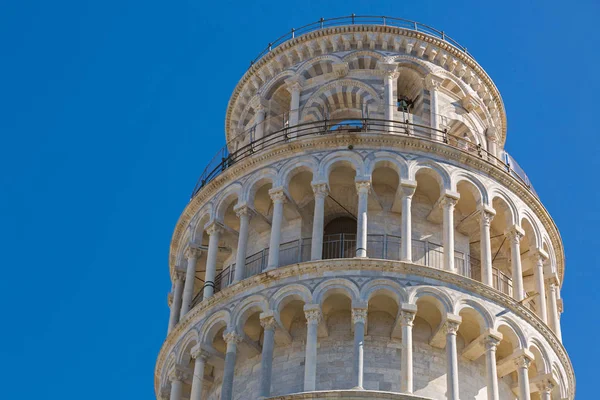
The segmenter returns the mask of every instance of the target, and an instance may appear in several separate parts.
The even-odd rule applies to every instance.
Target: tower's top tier
[[[492,141],[502,148],[506,137],[506,117],[503,103],[499,92],[490,78],[465,48],[441,31],[416,22],[395,17],[352,16],[321,20],[289,32],[274,41],[254,60],[235,88],[228,105],[225,125],[227,142],[230,150],[252,141],[258,124],[263,136],[286,127],[313,121],[367,118],[387,119],[431,126],[465,140],[485,144]],[[385,91],[385,77],[393,79],[393,93]]]

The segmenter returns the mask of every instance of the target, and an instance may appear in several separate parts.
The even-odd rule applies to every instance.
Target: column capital
[[[546,285],[550,288],[555,287],[559,287],[559,282],[558,277],[556,273],[552,273],[548,275],[545,280]]]
[[[329,194],[329,190],[328,183],[326,182],[312,182],[311,184],[315,197],[320,196],[325,197]]]
[[[483,342],[486,349],[487,350],[494,350],[494,352],[501,341],[503,337],[503,336],[500,332],[491,329],[486,332],[487,334],[484,338]]]
[[[548,260],[549,256],[547,252],[541,248],[535,248],[532,252],[531,256],[534,257],[535,262],[541,261],[542,263]]]
[[[285,79],[285,84],[286,82],[287,88],[286,88],[290,93],[293,91],[300,91],[302,88],[304,81],[304,79],[300,76],[294,76],[289,78]]]
[[[173,282],[180,281],[185,281],[186,271],[176,267],[172,278]]]
[[[231,331],[227,330],[223,333],[223,338],[225,342],[229,345],[231,343],[236,344],[240,343],[243,339],[241,335],[240,335],[236,332],[232,330]]]
[[[531,364],[533,360],[533,359],[530,355],[526,354],[521,354],[514,359],[515,365],[516,363],[517,368],[523,368],[528,369]]]
[[[459,328],[461,321],[462,323],[462,319],[463,318],[458,315],[451,314],[447,314],[445,321],[443,323],[443,330],[446,335],[456,335]]]
[[[277,188],[273,188],[268,191],[270,197],[274,203],[279,201],[284,203],[288,200],[283,187],[275,187]]]
[[[333,71],[339,78],[343,78],[344,77],[348,74],[349,70],[349,64],[346,62],[336,62],[332,64]]]
[[[368,312],[368,308],[352,308],[352,323],[354,324],[362,322],[363,324],[366,323],[367,316]]]
[[[212,236],[214,234],[219,234],[223,233],[224,229],[220,226],[220,224],[215,221],[212,221],[205,225],[204,229],[207,234]]]
[[[460,194],[457,192],[449,190],[445,189],[441,195],[440,204],[442,207],[447,206],[452,206],[456,205],[456,204],[460,198]]]
[[[205,349],[199,344],[198,344],[191,349],[191,356],[194,360],[200,358],[206,361],[210,358],[211,354],[210,352]]]
[[[265,110],[268,106],[268,104],[265,99],[262,98],[262,96],[258,94],[251,98],[250,102],[250,107],[251,107],[257,112],[264,112]]]
[[[237,217],[240,218],[244,215],[251,217],[253,213],[252,209],[245,203],[240,203],[235,205],[233,209],[233,210],[236,214]]]
[[[377,64],[377,68],[382,72],[383,76],[389,79],[395,79],[397,78],[399,74],[398,69],[398,64],[394,62],[388,61],[378,61]]]
[[[158,396],[160,400],[169,400],[170,398],[170,391],[168,387],[169,386],[165,386],[160,389],[159,394]]]
[[[489,226],[494,217],[495,217],[496,213],[495,209],[490,206],[485,204],[481,204],[478,208],[481,214],[480,216],[482,223],[486,225],[487,226]]]
[[[505,235],[510,239],[511,243],[520,243],[521,239],[525,236],[525,231],[519,226],[515,224],[511,226],[506,230]]]
[[[176,364],[169,372],[168,377],[170,382],[174,382],[176,381],[183,382],[189,378],[190,376],[190,371],[182,365]]]
[[[185,251],[184,255],[187,259],[194,258],[198,258],[202,255],[202,250],[194,243],[190,243]]]
[[[536,383],[537,386],[540,392],[544,394],[551,394],[551,393],[555,386],[555,384],[552,380],[546,379]]]
[[[371,181],[369,180],[356,180],[355,182],[356,188],[358,193],[369,193],[371,188]]]
[[[401,189],[403,195],[405,196],[412,197],[414,194],[417,186],[417,182],[413,180],[407,180],[401,179],[400,182],[400,191]]]
[[[438,76],[431,73],[424,78],[424,80],[425,88],[430,91],[433,90],[438,90],[441,86],[444,80],[444,79]]]
[[[415,320],[417,310],[417,306],[413,304],[403,303],[400,309],[400,322],[401,326],[413,326],[414,318]]]
[[[307,320],[307,323],[315,323],[315,324],[320,322],[322,318],[321,307],[317,304],[308,304],[304,306],[304,308],[305,316]]]
[[[169,292],[171,293],[168,293],[167,297],[167,301],[168,307],[172,307],[171,306],[173,302],[174,297],[173,293]]]
[[[271,330],[275,329],[276,325],[276,321],[275,316],[273,311],[267,311],[269,312],[264,312],[260,314],[259,319],[260,317],[260,323],[264,330]]]

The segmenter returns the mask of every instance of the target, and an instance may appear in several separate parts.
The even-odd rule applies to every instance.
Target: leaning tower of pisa
[[[174,230],[169,260],[171,282],[169,331],[156,363],[154,382],[157,398],[173,400],[320,399],[480,399],[559,400],[575,398],[574,371],[561,340],[560,315],[563,310],[560,289],[564,274],[563,245],[554,223],[519,165],[503,150],[508,128],[502,99],[493,82],[466,49],[442,32],[420,23],[389,17],[353,16],[315,22],[284,34],[257,56],[235,88],[227,108],[225,124],[226,145],[206,167]]]

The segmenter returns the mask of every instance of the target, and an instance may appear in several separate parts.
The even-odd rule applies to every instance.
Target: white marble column
[[[358,206],[357,225],[356,248],[356,257],[367,257],[367,223],[368,197],[370,192],[371,182],[367,180],[356,180],[356,187],[358,194]]]
[[[305,305],[304,310],[307,323],[306,354],[305,352],[304,391],[314,391],[316,387],[317,355],[317,339],[318,325],[321,319],[321,313],[319,305]]]
[[[202,400],[204,377],[205,366],[210,354],[197,345],[192,350],[191,355],[194,360],[194,366],[190,399],[191,400]]]
[[[188,377],[188,373],[182,366],[176,365],[169,375],[169,379],[171,383],[170,400],[182,400],[183,383],[186,379]]]
[[[401,239],[400,260],[403,261],[412,262],[412,198],[415,192],[417,183],[414,181],[401,181],[400,185],[401,185],[402,196],[401,200],[402,204],[401,225]]]
[[[413,394],[413,354],[412,333],[412,329],[417,310],[416,305],[410,304],[403,304],[401,310],[400,319],[401,317],[402,339],[401,366],[401,370],[400,393]]]
[[[454,210],[459,198],[459,194],[454,192],[446,191],[444,194],[440,204],[443,209],[443,236],[444,258],[444,270],[452,272],[456,272],[454,260],[455,256],[454,223]]]
[[[549,380],[546,379],[538,383],[537,384],[540,394],[540,396],[541,400],[552,400],[552,390],[553,390],[555,386],[553,382]]]
[[[178,322],[180,314],[182,299],[182,294],[183,290],[185,273],[183,271],[176,269],[173,278],[173,291],[172,300],[170,308],[170,314],[169,321],[168,332],[169,334]]]
[[[245,275],[246,255],[247,251],[249,228],[251,216],[252,216],[250,208],[244,204],[235,206],[234,210],[240,222],[237,251],[234,278],[233,283],[236,283],[244,279]]]
[[[439,127],[438,114],[439,116],[438,105],[438,93],[442,83],[443,79],[435,75],[429,74],[425,79],[425,84],[426,88],[430,93],[430,115],[431,127],[434,129],[440,129]],[[440,132],[434,131],[432,133],[432,137],[434,140],[443,141],[443,136]]]
[[[302,85],[297,77],[286,80],[287,88],[291,96],[290,104],[289,125],[292,129],[290,129],[290,136],[295,137],[297,131],[296,126],[299,122],[300,95]]]
[[[487,149],[488,153],[493,157],[489,157],[490,162],[495,165],[496,163],[496,158],[500,158],[497,153],[497,141],[496,128],[490,126],[486,131]]]
[[[354,326],[354,347],[353,370],[353,388],[362,390],[364,388],[363,384],[364,370],[364,345],[365,327],[367,316],[367,308],[352,308],[352,322]]]
[[[517,370],[519,390],[519,400],[530,400],[530,387],[528,373],[528,368],[532,361],[527,355],[523,355],[515,359]]]
[[[494,336],[487,336],[484,340],[486,364],[487,386],[487,400],[500,400],[499,393],[496,358],[496,353],[497,347],[500,343],[500,339]]]
[[[482,205],[480,208],[480,238],[481,260],[481,278],[483,283],[489,286],[493,287],[493,272],[492,257],[491,240],[490,229],[491,223],[495,214],[495,210],[487,205]]]
[[[211,223],[205,230],[209,237],[209,241],[205,276],[205,280],[203,298],[205,300],[209,298],[214,294],[217,258],[219,247],[220,236],[223,230],[215,223]]]
[[[458,364],[458,360],[456,338],[460,322],[460,318],[457,320],[447,320],[444,327],[446,334],[446,344],[447,366],[447,371],[446,375],[447,379],[447,396],[448,400],[459,400],[459,387]]]
[[[546,294],[544,278],[544,263],[548,258],[548,254],[542,249],[538,249],[533,253],[534,269],[534,279],[536,292],[539,294],[536,297],[536,313],[541,320],[545,323],[547,323],[547,317]]]
[[[560,323],[558,301],[558,286],[559,288],[557,275],[554,272],[546,281],[547,292],[548,296],[548,322],[550,327],[561,342],[562,340],[561,328]]]
[[[395,119],[395,111],[397,108],[397,101],[394,97],[394,90],[397,80],[398,75],[397,68],[398,64],[394,63],[381,63],[379,67],[383,70],[384,80],[384,101],[385,105],[384,112],[384,119],[391,121]],[[388,122],[387,130],[389,132],[394,130],[394,125],[392,122]]]
[[[276,269],[279,265],[279,254],[281,239],[281,231],[283,216],[283,208],[287,198],[282,187],[270,189],[269,194],[273,202],[273,211],[271,231],[270,242],[269,255],[268,259],[267,270]]]
[[[524,235],[523,229],[517,225],[513,225],[507,232],[506,235],[510,242],[511,250],[512,280],[513,298],[520,302],[524,297],[524,290],[522,273],[522,269],[520,249],[520,242]]]
[[[181,310],[180,314],[182,318],[190,309],[194,293],[195,280],[196,274],[196,266],[197,260],[200,256],[201,252],[198,248],[192,247],[191,243],[186,252],[187,264],[185,281],[183,293]]]
[[[232,400],[233,390],[233,383],[235,370],[235,366],[237,354],[237,344],[243,339],[236,332],[230,331],[226,331],[223,336],[224,339],[227,344],[226,353],[221,392],[221,400]]]
[[[264,135],[265,127],[265,122],[264,124],[265,116],[265,112],[266,114],[265,108],[263,104],[257,101],[255,112],[255,122],[254,141],[262,139]],[[262,142],[255,148],[258,149],[262,148]]]
[[[328,186],[326,182],[311,183],[315,197],[313,222],[313,228],[311,246],[311,260],[321,260],[323,251],[324,220],[324,214],[325,200],[329,193]]]
[[[264,330],[261,360],[261,376],[259,393],[259,397],[270,397],[272,372],[272,368],[274,348],[274,340],[276,321],[273,312],[269,312],[260,314],[260,323]]]

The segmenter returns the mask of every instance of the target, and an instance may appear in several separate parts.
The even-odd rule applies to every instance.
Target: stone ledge
[[[329,391],[322,391],[308,392],[279,396],[268,398],[268,400],[292,400],[309,399],[313,400],[336,399],[354,400],[377,399],[400,400],[432,400],[429,398],[406,394],[379,391],[361,390],[333,390]]]

